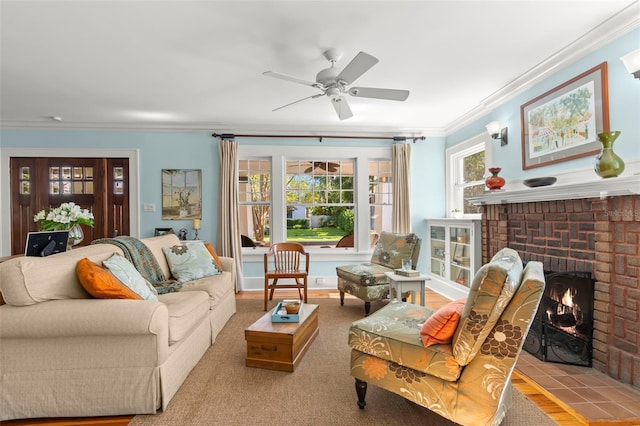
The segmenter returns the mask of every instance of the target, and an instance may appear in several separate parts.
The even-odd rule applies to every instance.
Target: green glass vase
[[[594,167],[595,172],[601,177],[604,178],[617,177],[624,171],[625,167],[624,161],[613,151],[613,146],[614,142],[620,134],[620,131],[601,132],[597,136],[602,145],[601,153],[596,156]]]

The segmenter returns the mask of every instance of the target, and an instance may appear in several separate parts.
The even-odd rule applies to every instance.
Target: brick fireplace
[[[604,196],[600,193],[601,197],[538,201],[530,202],[514,200],[505,202],[482,205],[482,260],[484,264],[500,249],[507,246],[517,250],[524,261],[541,261],[545,270],[554,272],[577,271],[590,271],[595,279],[595,294],[593,318],[593,367],[624,383],[640,388],[640,195],[635,194],[614,196]]]

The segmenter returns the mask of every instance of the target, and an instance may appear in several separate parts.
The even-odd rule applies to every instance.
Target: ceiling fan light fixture
[[[328,89],[327,89],[326,93],[328,97],[329,97],[334,100],[336,100],[336,98],[340,99],[341,92],[339,88],[337,87],[332,87]]]
[[[360,52],[343,68],[336,67],[335,62],[340,59],[342,53],[336,49],[327,49],[323,54],[331,63],[331,67],[324,69],[317,73],[315,83],[277,72],[269,71],[264,72],[263,75],[313,87],[319,89],[321,93],[298,100],[274,109],[276,111],[307,99],[311,99],[326,95],[331,101],[340,120],[344,120],[354,116],[346,99],[343,98],[343,94],[348,93],[353,96],[376,99],[400,101],[406,100],[409,94],[409,90],[402,90],[366,87],[358,87],[350,88],[349,86],[377,63],[378,59],[364,52]]]

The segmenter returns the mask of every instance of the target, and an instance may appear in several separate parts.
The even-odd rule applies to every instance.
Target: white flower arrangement
[[[40,222],[40,230],[46,231],[55,230],[68,230],[72,228],[76,225],[86,225],[92,227],[94,226],[94,215],[87,209],[83,209],[72,201],[67,203],[62,203],[59,207],[51,209],[48,213],[44,208],[34,216],[34,222]]]

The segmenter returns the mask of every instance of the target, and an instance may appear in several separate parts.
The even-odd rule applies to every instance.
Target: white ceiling
[[[620,31],[621,22],[637,21],[640,9],[638,0],[544,1],[252,1],[0,1],[0,116],[3,127],[122,128],[203,129],[219,132],[315,132],[428,135],[445,134],[470,119],[487,114],[491,106],[531,84],[550,69],[555,70],[608,40],[606,35]],[[327,97],[307,100],[273,113],[272,109],[319,92],[316,88],[262,76],[267,69],[314,81],[316,73],[329,65],[321,52],[334,47],[345,53],[338,65],[344,67],[360,50],[379,58],[379,62],[359,79],[354,85],[411,90],[406,102],[347,97],[355,117],[340,122]],[[50,120],[52,116],[62,117],[61,123]]]

